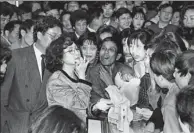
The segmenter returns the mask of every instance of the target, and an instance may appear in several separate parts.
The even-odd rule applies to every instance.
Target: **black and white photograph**
[[[34,1],[12,0],[2,1],[0,3],[1,38],[0,43],[0,61],[1,123],[0,133],[194,133],[194,1],[145,1],[141,0],[129,1],[118,0],[114,1],[70,1],[66,0],[52,1]]]

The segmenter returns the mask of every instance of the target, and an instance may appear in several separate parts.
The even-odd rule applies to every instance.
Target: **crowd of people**
[[[146,109],[152,112],[143,128],[144,132],[159,133],[189,133],[194,132],[194,22],[194,2],[190,1],[102,1],[98,2],[88,1],[24,1],[18,6],[5,2],[0,2],[1,28],[0,63],[1,115],[1,133],[87,133],[87,119],[91,118],[102,120],[103,128],[108,133],[116,133],[137,132],[131,125],[131,121],[135,120],[135,114],[130,115],[130,112],[135,112],[139,109]],[[118,108],[117,113],[118,117],[111,116]],[[126,120],[130,129],[126,129]],[[109,118],[115,118],[115,122]]]

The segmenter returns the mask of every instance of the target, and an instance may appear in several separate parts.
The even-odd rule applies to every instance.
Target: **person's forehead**
[[[110,41],[105,41],[102,45],[103,47],[116,48],[117,48],[117,46],[114,42]]]
[[[76,6],[80,5],[76,2],[69,2],[69,4],[67,5],[72,6]]]
[[[187,14],[191,15],[189,14],[194,15],[194,9],[189,9],[185,12],[185,16]]]
[[[113,7],[112,3],[108,3],[104,5],[103,6],[103,7],[108,8],[113,8]]]
[[[57,26],[56,26],[52,28],[48,28],[47,32],[52,33],[54,33],[58,34],[60,32],[61,34],[61,28]]]
[[[64,14],[63,16],[63,19],[69,19],[70,18],[70,14],[66,13],[68,14]]]
[[[8,14],[7,16],[1,15],[1,18],[10,18],[10,16]]]
[[[162,11],[172,11],[174,9],[170,6],[162,8]]]
[[[125,13],[123,14],[118,18],[123,17],[131,17],[129,13]]]
[[[86,20],[84,19],[82,20],[80,20],[76,21],[76,24],[86,23]]]

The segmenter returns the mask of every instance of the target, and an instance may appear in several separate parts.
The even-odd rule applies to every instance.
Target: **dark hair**
[[[111,4],[113,7],[114,10],[115,6],[115,2],[113,1],[102,1],[100,2],[101,6],[105,6],[109,4]]]
[[[132,33],[130,28],[125,28],[127,29],[123,29],[120,34],[121,40],[121,42],[123,38],[126,38],[130,36],[131,34]]]
[[[71,36],[66,35],[66,36],[64,35],[55,40],[51,42],[51,43],[46,50],[46,65],[47,69],[51,72],[54,72],[58,70],[62,69],[63,64],[62,60],[64,52],[62,51],[65,49],[69,46],[71,46],[73,44]]]
[[[32,7],[31,3],[27,2],[25,2],[21,4],[20,3],[19,8],[21,12],[21,14],[30,13],[32,11]]]
[[[31,29],[32,25],[33,27],[35,23],[32,19],[28,19],[23,22],[22,23],[19,29],[19,38],[22,38],[21,31],[22,30],[26,31],[26,32]]]
[[[76,114],[69,110],[60,106],[51,106],[43,111],[33,122],[32,127],[31,125],[30,132],[33,133],[68,133],[72,133],[76,130],[79,133],[84,133],[86,128],[85,127],[84,123],[82,121]]]
[[[101,48],[104,43],[109,41],[114,43],[116,45],[117,49],[116,53],[117,52],[118,54],[119,50],[119,45],[117,40],[113,37],[109,37],[105,38],[104,40],[102,40],[100,48]]]
[[[146,16],[142,8],[138,7],[134,7],[133,10],[132,14],[132,18],[133,18],[137,15],[135,14],[142,14],[144,19],[145,20],[146,20]]]
[[[88,23],[90,24],[95,18],[99,18],[103,12],[104,11],[100,8],[90,8],[88,12],[89,16],[88,14],[89,18],[88,16]]]
[[[194,5],[189,5],[185,6],[181,11],[180,16],[181,20],[180,18],[181,22],[180,20],[182,27],[184,27],[183,20],[184,20],[184,16],[187,10],[194,10]]]
[[[132,13],[126,8],[120,7],[122,8],[119,8],[115,13],[115,17],[118,19],[120,19],[118,18],[124,14],[129,14],[130,16],[131,17],[132,17]]]
[[[181,121],[184,123],[186,122],[191,127],[191,131],[193,131],[194,129],[194,105],[193,107],[194,103],[194,86],[188,86],[186,87],[182,89],[181,89],[176,98],[176,108],[177,112],[180,117]]]
[[[177,55],[173,52],[175,51],[169,50],[164,50],[162,51],[156,52],[152,54],[152,56],[150,60],[150,66],[152,71],[158,76],[162,75],[162,76],[170,82],[174,82],[174,78],[173,75],[175,68],[174,70],[175,60]]]
[[[171,7],[173,9],[172,5],[167,3],[166,4],[162,4],[159,8],[159,12],[160,11],[163,9],[168,8],[166,7]]]
[[[8,30],[10,32],[12,32],[14,30],[15,26],[16,25],[20,25],[21,27],[22,21],[18,20],[14,20],[9,22],[5,25],[4,29],[4,33],[5,35],[5,31]]]
[[[82,20],[86,20],[87,24],[88,22],[88,16],[86,12],[80,9],[78,10],[77,10],[73,12],[72,13],[70,19],[70,21],[73,27],[74,27],[76,22]]]
[[[8,60],[9,62],[12,56],[12,53],[9,47],[6,42],[5,43],[1,37],[0,51],[0,66],[1,66],[3,61],[6,61],[7,64]]]
[[[61,13],[60,18],[61,23],[62,22],[63,16],[67,14],[69,14],[71,17],[71,12],[65,10]]]
[[[49,11],[50,10],[54,10],[55,9],[59,11],[59,9],[63,9],[63,4],[62,4],[58,1],[49,1],[46,9],[45,8],[45,12]]]
[[[11,4],[10,4],[7,2],[0,2],[0,15],[7,16],[9,15],[10,17],[11,18],[13,14],[13,10]]]
[[[96,34],[92,32],[87,32],[83,34],[82,34],[78,40],[77,42],[78,46],[83,46],[83,43],[87,40],[92,41],[90,42],[94,42],[93,43],[98,49],[99,51],[99,45],[97,43]]]
[[[60,27],[62,30],[62,25],[60,21],[55,18],[51,16],[43,16],[39,18],[39,21],[38,19],[34,27],[33,38],[35,43],[37,40],[37,32],[42,32],[40,33],[45,34],[49,28],[54,28],[56,26]]]
[[[132,45],[132,40],[137,40],[138,39],[145,45],[144,48],[146,51],[147,47],[147,46],[151,40],[153,35],[153,32],[151,30],[145,29],[142,29],[138,30],[131,34],[128,38],[128,43],[127,41],[129,47],[131,43]]]
[[[175,68],[179,69],[178,70],[178,73],[182,74],[181,75],[181,76],[185,76],[188,72],[189,73],[191,74],[191,78],[189,82],[189,84],[190,84],[194,85],[194,50],[190,50],[186,51],[181,54],[177,56],[175,64]]]

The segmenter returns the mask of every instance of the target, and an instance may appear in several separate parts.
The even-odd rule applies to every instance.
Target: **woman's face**
[[[181,77],[181,73],[177,72],[180,71],[176,68],[175,67],[175,72],[173,74],[174,78],[175,76],[175,81],[179,88],[181,89],[187,86],[191,78],[191,74],[189,73],[188,73],[184,76],[183,74]]]
[[[180,12],[174,12],[173,16],[172,17],[171,21],[173,25],[177,25],[178,26],[179,25],[180,17]]]
[[[138,13],[134,16],[133,21],[133,25],[135,29],[136,30],[141,29],[145,20],[144,19],[143,14],[139,13]]]
[[[194,28],[194,9],[190,9],[186,11],[184,16],[183,21],[184,26],[190,28]]]
[[[69,65],[74,65],[79,62],[81,56],[79,48],[77,47],[75,43],[73,43],[73,44],[69,46],[65,49],[64,50],[63,60],[64,64]]]
[[[97,46],[93,44],[93,41],[87,40],[86,39],[83,43],[83,45],[81,47],[81,51],[84,58],[88,61],[89,59],[89,63],[93,63],[95,61],[97,53]]]
[[[138,61],[136,62],[144,60],[146,56],[146,50],[144,48],[145,45],[140,41],[142,40],[137,39],[133,39],[132,42],[132,44],[130,44],[130,52],[135,61]]]

